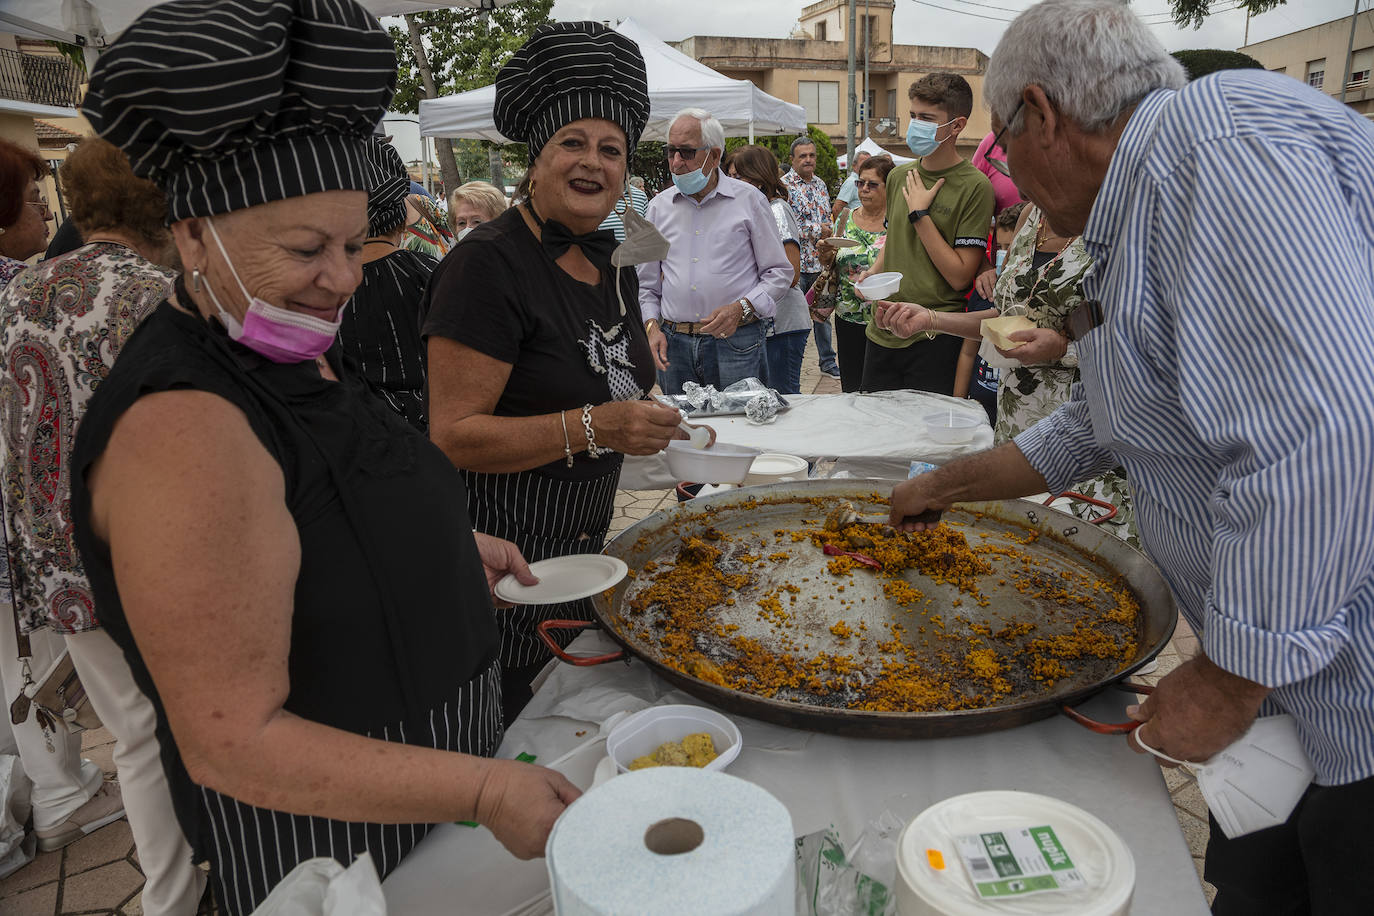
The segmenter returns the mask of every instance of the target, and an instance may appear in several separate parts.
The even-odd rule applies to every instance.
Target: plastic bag
[[[386,916],[387,908],[375,866],[369,853],[364,852],[346,869],[333,858],[323,857],[308,859],[292,869],[254,912],[251,916]]]
[[[881,813],[867,824],[863,833],[847,853],[834,827],[797,838],[797,877],[797,916],[896,916],[897,844],[903,829],[925,805],[918,798],[902,793],[888,798]]]

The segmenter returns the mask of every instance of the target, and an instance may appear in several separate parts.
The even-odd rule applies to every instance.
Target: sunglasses
[[[1017,103],[1011,115],[1004,124],[1003,128],[997,132],[989,149],[998,148],[1002,137],[1010,125],[1015,120],[1024,104],[1024,98]],[[1007,177],[1011,176],[1010,167],[1004,159],[996,159],[985,154],[986,161],[997,171]]]
[[[855,185],[856,188],[870,190],[875,190],[883,187],[883,181],[874,181],[856,180]]]
[[[697,153],[711,148],[708,146],[694,147],[669,145],[665,147],[665,159],[671,161],[675,155],[680,157],[685,161],[690,161],[696,158]]]

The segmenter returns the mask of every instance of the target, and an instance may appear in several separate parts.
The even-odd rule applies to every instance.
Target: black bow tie
[[[542,220],[531,205],[530,211],[541,230],[541,244],[552,259],[557,260],[573,245],[579,246],[588,260],[599,267],[609,265],[611,254],[619,244],[612,230],[597,230],[581,235],[574,234],[568,227],[555,220]]]

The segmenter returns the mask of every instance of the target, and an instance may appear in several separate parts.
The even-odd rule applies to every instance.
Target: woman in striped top
[[[538,856],[556,817],[579,791],[552,770],[492,757],[502,736],[496,628],[488,590],[508,570],[533,583],[512,545],[472,534],[463,482],[446,457],[345,371],[332,345],[342,307],[359,281],[370,177],[363,146],[391,96],[396,64],[390,39],[370,14],[351,0],[172,0],[142,14],[98,61],[82,110],[97,132],[126,150],[134,168],[166,190],[171,228],[187,275],[141,325],[91,400],[74,448],[72,501],[77,540],[101,618],[157,712],[156,730],[178,820],[198,858],[208,859],[222,912],[250,914],[294,865],[320,855],[348,864],[365,851],[385,877],[437,822],[478,820],[517,856]]]

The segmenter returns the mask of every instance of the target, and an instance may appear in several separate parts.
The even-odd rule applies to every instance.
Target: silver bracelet
[[[582,417],[584,430],[587,442],[587,454],[592,458],[599,458],[604,452],[611,451],[608,449],[599,449],[596,444],[594,434],[591,418],[592,405],[588,404],[582,408]]]
[[[566,418],[565,411],[560,410],[559,413],[564,439],[564,446],[565,458],[567,467],[572,468],[574,465],[574,456],[570,446],[570,442],[566,425]]]

